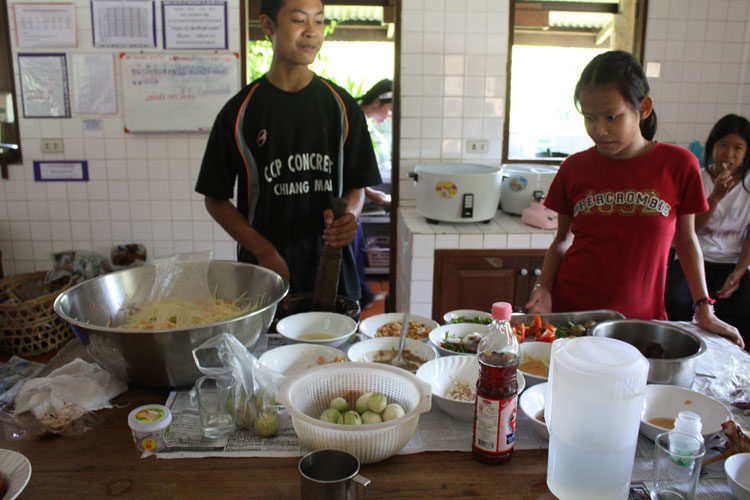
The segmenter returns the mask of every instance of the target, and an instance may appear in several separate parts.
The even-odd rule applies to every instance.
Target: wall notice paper
[[[93,0],[91,4],[92,14],[94,47],[156,47],[155,5],[152,1],[132,0]]]
[[[30,53],[24,54],[18,53],[18,59],[21,88],[21,96],[24,118],[67,118],[71,117],[70,102],[68,90],[68,80],[65,54],[52,54]]]
[[[227,12],[227,2],[222,0],[188,0],[186,1],[163,1],[162,6],[163,34],[163,44],[165,49],[228,49]]]
[[[88,181],[88,174],[87,161],[33,161],[34,177],[36,181]]]
[[[206,131],[210,129],[219,110],[239,89],[239,54],[184,55],[164,54],[122,54],[121,65],[123,100],[123,115],[126,132],[174,131]]]
[[[14,3],[13,8],[18,48],[48,48],[77,47],[75,13],[75,5],[71,3]]]
[[[107,114],[116,114],[115,74],[113,54],[72,54],[72,84],[74,100],[74,109],[76,113]]]

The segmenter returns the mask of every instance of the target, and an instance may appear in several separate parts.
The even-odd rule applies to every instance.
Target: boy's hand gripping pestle
[[[342,247],[334,248],[324,243],[321,255],[315,281],[312,299],[312,311],[335,311],[335,302],[338,286],[341,263]],[[334,220],[343,216],[346,212],[348,201],[346,198],[334,198],[332,207],[334,216]]]

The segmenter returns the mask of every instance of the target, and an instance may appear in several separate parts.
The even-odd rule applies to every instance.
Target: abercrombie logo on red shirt
[[[667,202],[659,198],[659,193],[655,190],[647,190],[643,191],[618,191],[590,192],[582,199],[577,202],[574,207],[574,217],[579,214],[598,215],[656,215],[669,216],[672,206]]]

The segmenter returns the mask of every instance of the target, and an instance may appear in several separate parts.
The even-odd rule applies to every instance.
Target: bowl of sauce
[[[276,331],[283,337],[287,344],[300,343],[307,343],[332,347],[336,348],[345,343],[357,330],[357,322],[347,315],[331,312],[303,312],[284,317],[276,325]]]
[[[391,364],[391,360],[396,356],[398,350],[399,338],[395,337],[379,337],[368,339],[354,344],[349,348],[348,356],[351,361],[358,362],[370,362],[387,364]],[[408,364],[407,371],[416,372],[418,368],[428,361],[437,358],[437,353],[431,346],[431,345],[421,341],[409,338],[405,338],[405,343],[402,355],[404,359]]]

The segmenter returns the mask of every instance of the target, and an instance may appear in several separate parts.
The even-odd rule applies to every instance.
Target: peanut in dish
[[[407,331],[406,337],[418,340],[424,340],[429,334],[432,328],[421,322],[410,320]],[[398,320],[387,323],[378,328],[375,337],[399,337],[401,333],[402,321]]]
[[[454,379],[452,385],[446,393],[446,397],[459,401],[464,401],[471,402],[475,400],[476,392],[468,383]]]

